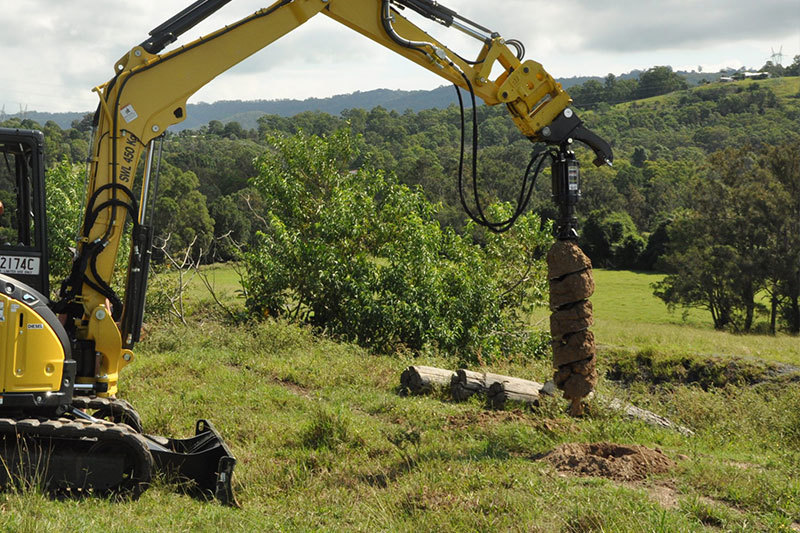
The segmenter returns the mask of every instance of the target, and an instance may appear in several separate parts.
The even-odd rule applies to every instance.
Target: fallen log
[[[508,401],[517,402],[531,407],[539,405],[539,398],[544,384],[519,378],[499,379],[496,378],[509,378],[506,376],[496,376],[489,387],[487,395],[487,401],[490,407],[494,409],[504,409]],[[488,373],[487,375],[487,383],[489,382]]]
[[[463,401],[477,393],[485,392],[484,379],[484,374],[464,369],[458,369],[451,379],[450,386],[451,396],[456,401]]]
[[[602,402],[610,409],[621,412],[624,416],[642,421],[650,425],[664,428],[676,431],[685,436],[690,436],[694,435],[694,431],[688,428],[675,423],[667,418],[647,410],[622,401],[617,398]]]
[[[486,394],[490,406],[501,409],[507,400],[520,401],[527,404],[533,404],[538,401],[538,397],[543,385],[536,382],[519,378],[491,373],[476,372],[463,369],[458,369],[452,379],[451,384],[451,396],[456,401],[463,401],[475,394],[479,393]]]
[[[402,372],[400,379],[400,393],[404,395],[412,394],[417,395],[430,393],[434,388],[445,387],[451,385],[451,379],[455,374],[453,371],[434,367],[424,366],[410,366]]]

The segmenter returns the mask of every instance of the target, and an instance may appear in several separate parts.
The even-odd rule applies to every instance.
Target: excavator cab
[[[39,131],[0,128],[0,213],[0,273],[15,279],[49,297],[49,277],[47,249],[43,149],[44,137]]]

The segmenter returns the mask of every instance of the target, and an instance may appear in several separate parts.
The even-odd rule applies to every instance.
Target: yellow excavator
[[[12,224],[0,236],[0,455],[0,483],[5,485],[34,476],[47,490],[60,495],[123,495],[135,498],[145,490],[153,476],[162,472],[186,480],[196,493],[235,505],[231,481],[236,460],[213,426],[206,420],[197,421],[194,438],[172,439],[144,434],[139,415],[130,404],[117,397],[119,372],[134,359],[133,347],[140,337],[153,229],[151,225],[161,144],[166,129],[186,119],[187,99],[212,79],[316,15],[323,14],[450,81],[470,94],[474,113],[476,95],[489,105],[505,104],[515,124],[529,140],[546,145],[553,169],[554,195],[561,208],[558,237],[570,240],[576,233],[574,205],[580,195],[577,161],[571,147],[574,140],[584,142],[595,152],[595,164],[611,163],[612,153],[607,143],[588,130],[570,107],[570,97],[535,60],[523,60],[524,46],[465,18],[433,0],[281,0],[211,34],[165,52],[166,46],[231,0],[199,0],[159,26],[115,63],[112,79],[95,89],[99,97],[89,155],[85,210],[69,277],[62,282],[58,299],[50,301],[46,224],[60,224],[45,217],[43,135],[37,131],[0,128],[0,179],[11,191],[6,209]],[[475,38],[481,47],[475,59],[465,59],[423,31],[406,16],[410,11]],[[122,238],[129,230],[132,234],[124,295],[118,295],[110,285]],[[489,222],[479,205],[471,215],[493,231],[502,231],[512,221]],[[537,173],[545,158],[538,158]]]

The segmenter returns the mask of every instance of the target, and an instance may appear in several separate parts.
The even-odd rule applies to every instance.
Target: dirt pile
[[[651,474],[665,473],[675,467],[675,463],[660,451],[637,445],[623,445],[605,442],[588,444],[578,443],[566,443],[537,458],[552,464],[557,470],[578,476],[596,476],[621,481],[639,481]]]

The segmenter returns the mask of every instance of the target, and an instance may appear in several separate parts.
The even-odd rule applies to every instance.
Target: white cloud
[[[442,0],[445,5],[484,26],[525,43],[528,57],[539,61],[556,77],[618,73],[665,64],[715,70],[714,65],[760,67],[769,56],[770,48],[784,46],[785,64],[800,51],[800,10],[796,0],[763,0],[757,3],[741,0],[711,0],[701,4],[684,0],[606,0],[562,0],[556,3],[539,0]],[[13,113],[20,106],[46,111],[81,111],[93,109],[97,101],[90,89],[111,77],[113,63],[133,46],[147,38],[147,32],[187,5],[190,0],[141,0],[135,4],[122,0],[69,0],[30,0],[6,5],[0,24],[0,106]],[[381,87],[425,90],[440,85],[445,81],[320,15],[204,87],[191,101],[320,97]],[[236,0],[186,34],[183,43],[246,16],[269,3],[261,0]],[[459,32],[424,21],[420,25],[460,53],[473,56],[480,45]]]

